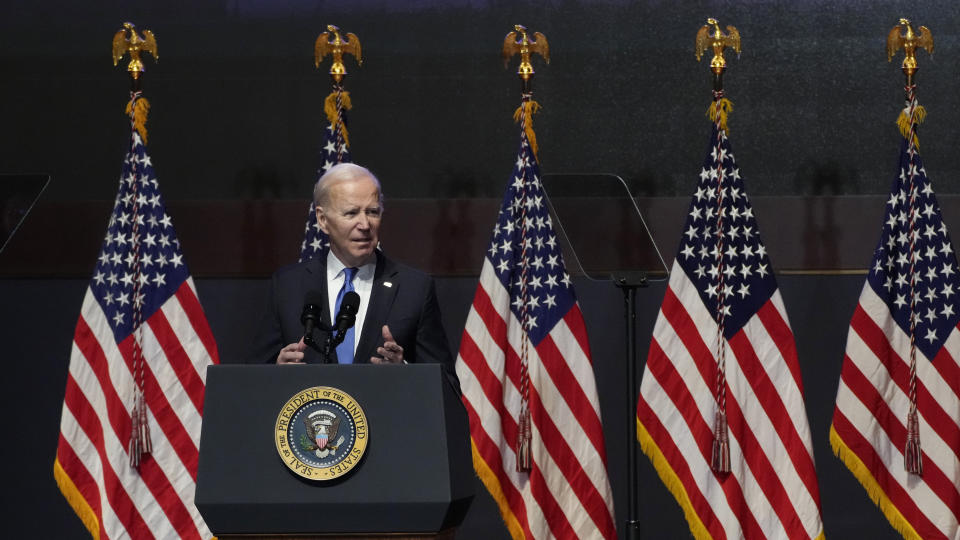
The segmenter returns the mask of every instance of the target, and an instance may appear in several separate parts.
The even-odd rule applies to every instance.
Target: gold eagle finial
[[[321,33],[316,40],[314,50],[315,66],[319,68],[320,61],[329,53],[333,58],[329,74],[338,84],[347,73],[343,60],[343,54],[350,54],[354,56],[358,65],[362,65],[361,43],[358,37],[352,33],[346,33],[346,39],[342,39],[339,28],[334,25],[327,25],[327,32]]]
[[[911,76],[918,68],[915,56],[916,48],[926,49],[929,54],[933,54],[934,46],[932,34],[926,26],[919,26],[919,34],[914,32],[908,19],[901,18],[898,25],[893,28],[888,35],[886,48],[889,62],[900,48],[904,48],[905,56],[901,67],[907,75]],[[907,33],[901,34],[901,27],[905,27]]]
[[[704,52],[712,48],[714,55],[711,61],[710,65],[714,72],[721,71],[727,66],[723,54],[725,48],[730,47],[739,55],[741,51],[741,41],[739,31],[733,26],[726,26],[728,34],[724,35],[721,31],[717,20],[713,18],[707,18],[707,24],[701,27],[697,33],[695,44],[695,57],[699,62]],[[709,33],[712,25],[713,34]]]
[[[149,30],[144,30],[142,39],[138,34],[134,24],[124,21],[123,28],[114,35],[112,46],[113,62],[115,67],[124,54],[129,53],[130,59],[127,70],[134,79],[138,78],[140,73],[146,70],[140,58],[140,51],[151,53],[158,61],[157,44],[154,34]]]
[[[519,53],[521,58],[517,74],[525,81],[530,79],[535,72],[530,59],[532,53],[540,54],[549,65],[549,45],[546,37],[540,32],[533,33],[534,40],[529,40],[526,26],[516,24],[513,31],[508,33],[503,41],[502,56],[506,69],[512,56]]]

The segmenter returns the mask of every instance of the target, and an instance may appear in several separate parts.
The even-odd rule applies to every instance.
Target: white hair
[[[383,194],[380,182],[372,172],[368,169],[359,165],[351,163],[340,163],[333,166],[324,173],[317,181],[314,187],[313,194],[313,200],[316,207],[325,207],[329,202],[329,192],[333,184],[340,181],[351,181],[363,178],[368,178],[373,181],[377,189],[379,206],[383,210]]]

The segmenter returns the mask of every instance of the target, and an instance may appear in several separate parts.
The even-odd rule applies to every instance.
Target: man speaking
[[[359,297],[354,326],[342,333],[344,341],[331,352],[332,360],[339,363],[397,363],[436,362],[443,363],[449,376],[455,381],[452,357],[441,321],[441,316],[432,278],[418,270],[393,262],[376,249],[383,210],[383,197],[380,183],[368,169],[351,163],[343,163],[331,167],[316,183],[313,194],[318,225],[329,237],[330,249],[326,256],[281,268],[273,276],[263,323],[254,344],[255,361],[282,364],[320,363],[324,361],[320,353],[307,346],[302,337],[305,333],[303,319],[313,303],[319,304],[320,324],[314,333],[321,348],[327,337],[327,330],[352,291]]]

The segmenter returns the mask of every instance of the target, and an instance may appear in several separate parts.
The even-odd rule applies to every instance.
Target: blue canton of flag
[[[321,231],[316,218],[316,205],[311,201],[305,225],[305,236],[301,246],[300,262],[308,261],[325,252],[329,245],[329,240],[326,234]],[[318,171],[318,179],[334,164],[351,162],[349,148],[336,131],[334,125],[330,124],[325,130],[324,143],[321,151],[323,164]],[[342,111],[344,123],[346,125],[346,111]]]
[[[960,294],[960,280],[956,256],[936,198],[918,152],[904,139],[900,156],[900,173],[894,180],[886,207],[885,224],[869,271],[868,282],[879,298],[886,303],[895,321],[906,334],[910,336],[910,312],[914,312],[916,345],[928,359],[933,359],[950,333],[960,321],[960,307],[954,295]]]
[[[684,229],[684,235],[676,259],[696,288],[704,304],[712,315],[718,320],[718,301],[724,317],[724,337],[729,338],[736,334],[771,296],[777,287],[765,246],[761,241],[758,226],[725,132],[714,126],[708,154],[705,158],[696,192],[693,196]]]
[[[513,172],[513,181],[507,188],[486,256],[495,269],[498,278],[510,295],[512,311],[518,320],[524,320],[520,312],[523,307],[522,280],[523,266],[526,259],[527,285],[527,332],[534,345],[538,345],[559,320],[563,318],[576,301],[570,277],[565,270],[560,249],[555,236],[540,179],[539,168],[528,143],[524,137]]]
[[[112,327],[114,339],[119,344],[135,329],[135,325],[150,318],[180,287],[189,276],[175,232],[159,191],[156,176],[139,134],[134,131],[131,149],[124,160],[119,188],[90,287]],[[138,306],[141,313],[135,315]]]

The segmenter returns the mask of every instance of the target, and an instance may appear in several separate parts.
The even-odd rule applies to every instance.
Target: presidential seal
[[[277,451],[287,467],[297,474],[307,479],[321,481],[330,480],[343,476],[356,467],[365,452],[368,441],[368,425],[364,411],[350,395],[336,388],[322,386],[305,389],[288,400],[279,413],[275,427],[275,440]]]

